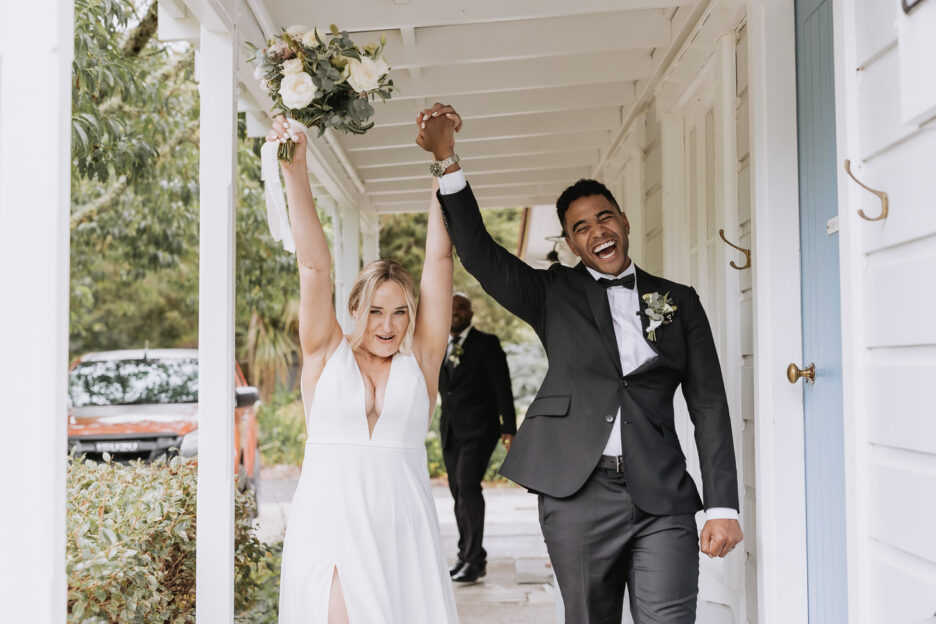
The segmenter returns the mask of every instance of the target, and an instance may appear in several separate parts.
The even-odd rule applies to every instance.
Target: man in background
[[[499,438],[508,450],[516,430],[516,418],[510,377],[505,354],[496,336],[479,331],[471,325],[473,314],[471,302],[466,295],[457,292],[453,298],[453,310],[450,340],[440,372],[439,389],[442,399],[440,429],[443,454],[450,490],[455,502],[454,507],[459,536],[457,561],[450,571],[454,582],[473,583],[486,574],[486,553],[482,546],[485,506],[481,483]]]

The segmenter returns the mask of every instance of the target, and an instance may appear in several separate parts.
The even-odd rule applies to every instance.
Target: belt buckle
[[[622,456],[618,455],[619,456],[615,456],[615,471],[618,473],[622,472],[621,470],[622,460]]]

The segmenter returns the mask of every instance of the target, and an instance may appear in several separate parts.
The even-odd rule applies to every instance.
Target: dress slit
[[[327,624],[350,624],[350,617],[347,605],[347,601],[344,594],[344,590],[336,564],[332,567],[333,573],[330,581],[329,596],[327,606]],[[333,601],[340,601],[341,605],[334,605],[340,611],[333,611]]]

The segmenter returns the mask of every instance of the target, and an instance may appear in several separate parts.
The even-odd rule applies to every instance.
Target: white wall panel
[[[936,565],[936,542],[932,538],[936,507],[936,456],[880,447],[876,447],[870,470],[869,492],[874,503],[869,509],[869,533],[871,538],[922,558]],[[934,595],[934,609],[936,609],[936,595]]]
[[[868,259],[868,267],[865,273],[865,290],[866,342],[869,347],[929,344],[936,344],[936,323],[932,322],[932,311],[936,309],[936,288],[932,288],[936,259],[936,237],[931,237],[897,248],[878,253]]]
[[[871,568],[870,583],[874,588],[870,603],[871,608],[866,621],[875,623],[912,624],[922,623],[936,612],[936,567],[902,553],[889,551],[885,548],[878,545],[871,556]]]
[[[860,157],[865,160],[911,134],[915,129],[904,125],[901,120],[899,67],[897,49],[893,47],[875,62],[858,73],[858,109],[860,133]]]
[[[897,33],[895,22],[897,16],[898,2],[890,0],[855,0],[855,26],[856,60],[859,64],[863,65],[889,45],[893,45],[897,38]]]

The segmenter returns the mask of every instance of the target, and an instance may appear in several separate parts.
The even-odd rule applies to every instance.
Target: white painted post
[[[69,295],[71,72],[73,53],[73,3],[62,0],[38,0],[29,3],[3,2],[0,8],[0,277],[0,378],[9,390],[4,398],[5,438],[11,441],[0,454],[0,500],[5,509],[0,515],[0,621],[54,624],[66,621],[65,531],[66,435]],[[42,36],[27,25],[36,23],[36,16],[41,16]]]
[[[353,322],[347,307],[351,289],[360,269],[359,219],[356,207],[349,205],[340,206],[332,202],[327,206],[333,222],[334,244],[335,305],[337,318],[345,333],[350,333],[353,328]]]
[[[235,152],[236,131],[235,32],[210,32],[203,25],[200,38],[200,235],[199,314],[199,437],[197,513],[196,619],[203,623],[233,622],[234,490],[234,297],[235,217],[234,198],[236,165]]]
[[[801,296],[800,292],[797,121],[794,8],[787,0],[749,2],[748,26],[749,54],[749,103],[751,111],[752,232],[754,297],[755,421],[758,621],[764,624],[807,621],[804,433],[802,387],[789,384],[783,375],[788,364],[802,360]]]

